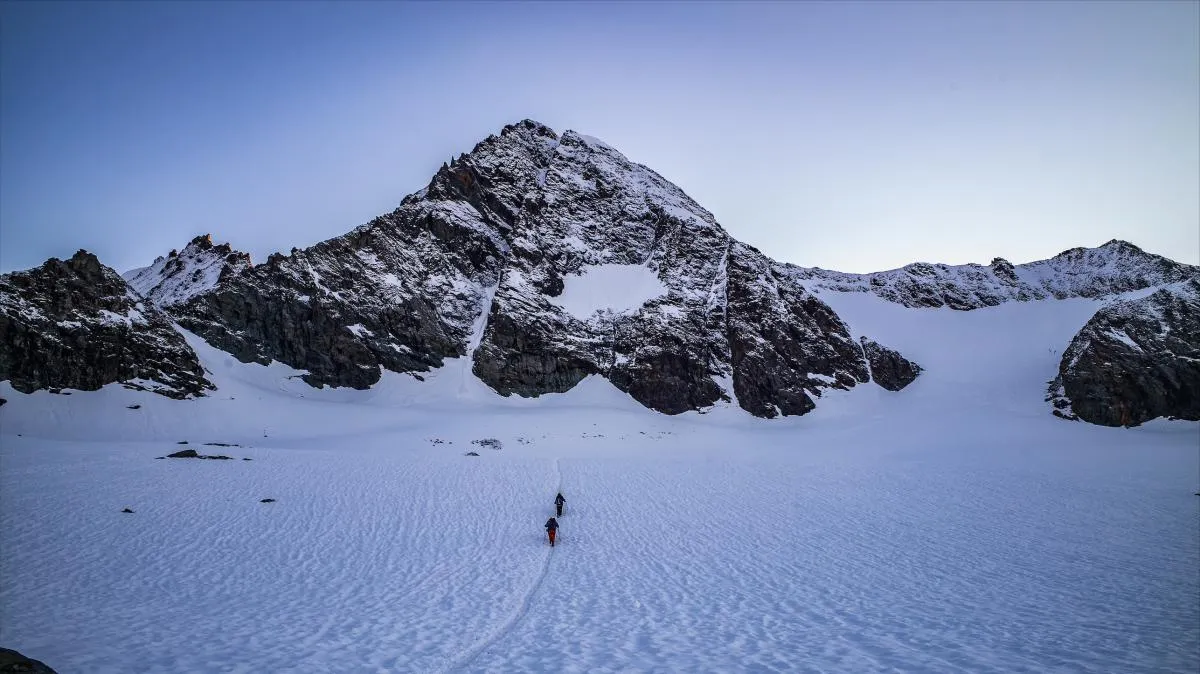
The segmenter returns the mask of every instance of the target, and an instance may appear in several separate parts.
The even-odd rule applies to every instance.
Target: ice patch
[[[1107,335],[1128,346],[1132,349],[1139,352],[1143,351],[1142,347],[1131,338],[1128,335],[1124,330],[1110,329],[1107,333]]]
[[[561,295],[549,300],[569,314],[581,320],[586,320],[598,312],[621,314],[638,310],[647,302],[665,295],[667,290],[654,271],[643,265],[602,264],[583,268],[581,275],[564,277],[564,289]]]

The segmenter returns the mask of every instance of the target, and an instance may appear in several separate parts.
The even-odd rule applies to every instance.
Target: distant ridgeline
[[[1048,372],[1047,413],[1108,425],[1134,425],[1160,416],[1200,420],[1200,271],[1115,240],[1094,249],[1075,248],[1045,261],[1016,265],[997,258],[989,266],[916,264],[875,274],[849,274],[783,264],[730,237],[709,213],[671,183],[594,138],[526,121],[506,127],[439,170],[424,189],[405,198],[397,209],[335,238],[252,265],[249,256],[201,236],[147,267],[119,275],[86,252],[0,277],[0,377],[21,392],[69,388],[90,391],[115,382],[177,398],[200,397],[213,387],[178,328],[191,332],[243,362],[280,362],[304,371],[308,384],[368,388],[384,371],[420,373],[441,367],[446,358],[470,357],[473,374],[501,395],[533,396],[569,390],[588,375],[600,375],[650,409],[671,415],[728,401],[759,417],[806,414],[827,391],[876,384],[901,395],[922,368],[868,335],[856,335],[817,292],[866,292],[917,311],[939,306],[966,311],[1008,303],[1084,297],[1105,300],[1091,320],[1064,349],[1058,373]]]

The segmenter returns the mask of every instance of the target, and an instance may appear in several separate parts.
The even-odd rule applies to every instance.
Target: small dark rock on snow
[[[188,444],[188,441],[184,440],[185,441],[180,441],[175,444],[185,445]]]
[[[223,455],[200,455],[195,449],[187,449],[167,455],[168,458],[193,458],[213,460],[230,460],[234,457]]]
[[[495,450],[499,450],[502,448],[502,444],[500,440],[495,438],[486,438],[482,439],[471,440],[471,444],[479,445],[481,447],[487,447]]]
[[[260,500],[260,503],[272,503],[276,501],[275,499],[271,498],[265,498]]]
[[[254,459],[247,457],[243,457],[242,461],[251,461]]]
[[[0,398],[0,406],[4,405],[7,401],[6,399],[2,398]]]
[[[120,512],[125,513],[130,513],[130,514],[134,513],[134,511],[127,507],[128,508],[125,508]]]
[[[465,456],[478,456],[480,455],[476,452],[472,451],[466,453]]]
[[[141,408],[141,404],[132,404],[134,405],[129,405],[128,404],[127,409],[136,410]]]

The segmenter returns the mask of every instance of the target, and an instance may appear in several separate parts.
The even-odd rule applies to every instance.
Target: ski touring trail
[[[554,546],[548,546],[542,565],[517,608],[509,619],[497,628],[495,632],[485,639],[478,645],[467,652],[460,661],[453,663],[442,671],[446,674],[453,672],[468,672],[475,661],[490,648],[511,633],[516,625],[526,616],[535,597],[543,586],[553,556]],[[560,459],[556,457],[553,461],[555,475],[557,479],[555,493],[562,491],[562,474],[560,466]]]
[[[419,381],[388,373],[371,391],[279,387],[292,368],[240,363],[196,339],[194,346],[219,389],[204,399],[184,403],[114,385],[95,392],[21,394],[0,381],[0,605],[0,635],[8,646],[64,672],[226,672],[559,671],[953,671],[1196,672],[1200,665],[1199,497],[1200,424],[1161,420],[1128,430],[1065,422],[1050,415],[1042,396],[1059,358],[1048,345],[1065,344],[1095,310],[1083,300],[1016,304],[967,312],[903,310],[870,296],[829,296],[852,330],[910,354],[928,370],[901,395],[871,385],[829,394],[805,417],[763,421],[730,407],[668,417],[647,411],[604,379],[590,376],[567,393],[529,399],[501,397],[482,387],[463,401],[457,361]],[[569,499],[563,551],[550,550],[541,525],[552,512],[556,487]],[[233,461],[154,460],[185,446]]]

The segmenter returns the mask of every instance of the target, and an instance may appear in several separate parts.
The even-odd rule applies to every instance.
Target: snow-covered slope
[[[195,237],[182,251],[172,251],[169,255],[160,257],[150,266],[127,271],[123,276],[133,289],[163,309],[185,302],[196,295],[213,289],[222,278],[239,273],[252,265],[248,254],[232,250],[228,244],[213,245],[210,234]]]
[[[828,392],[811,414],[766,422],[724,402],[705,414],[656,415],[597,375],[560,394],[506,398],[461,373],[471,364],[452,358],[423,381],[388,371],[371,389],[312,389],[284,364],[245,364],[188,334],[217,391],[197,401],[177,401],[116,386],[65,396],[0,387],[0,588],[0,632],[5,644],[65,672],[653,671],[1194,672],[1200,665],[1200,499],[1200,423],[1161,420],[1128,430],[1062,422],[1047,414],[1040,395],[1066,344],[1101,306],[1092,299],[1009,303],[968,312],[940,308],[915,311],[870,294],[821,291],[853,339],[870,334],[919,361],[927,370],[900,393],[873,386]],[[556,548],[547,547],[542,527],[559,490],[568,498]],[[235,457],[231,462],[153,458],[186,447]]]
[[[915,263],[899,269],[867,274],[853,274],[813,268],[789,267],[790,273],[808,288],[870,293],[908,307],[932,307],[947,306],[953,309],[968,310],[1013,301],[1079,297],[1096,298],[1200,278],[1200,268],[1180,263],[1146,252],[1127,242],[1114,240],[1095,249],[1073,248],[1047,260],[1015,265],[1001,258],[995,258],[988,267],[976,264],[958,265]]]

